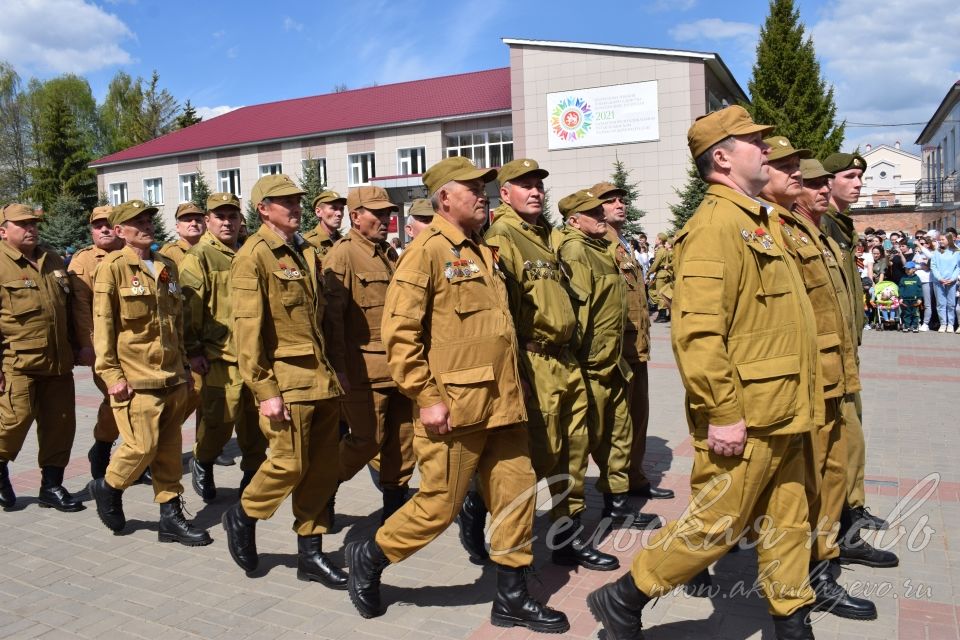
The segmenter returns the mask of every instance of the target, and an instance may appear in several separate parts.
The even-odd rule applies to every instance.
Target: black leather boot
[[[604,493],[604,508],[602,512],[602,517],[611,519],[614,523],[627,525],[633,528],[644,529],[656,529],[662,527],[662,522],[658,515],[644,513],[633,508],[628,502],[628,493],[615,494],[611,493]]]
[[[468,491],[456,520],[459,527],[459,537],[462,545],[469,555],[470,562],[477,564],[483,564],[489,560],[489,555],[485,545],[484,534],[485,521],[487,512],[486,507],[479,493],[472,491]]]
[[[565,633],[571,628],[565,614],[540,603],[531,596],[527,590],[526,577],[529,567],[510,567],[497,565],[497,592],[493,602],[491,614],[491,624],[500,627],[510,627],[519,626],[543,633]]]
[[[348,577],[344,571],[334,565],[322,552],[322,535],[298,536],[298,560],[297,579],[303,581],[316,581],[331,589],[342,590],[347,589]]]
[[[772,616],[776,635],[776,640],[815,640],[809,617],[812,608],[808,606],[800,609],[789,616]]]
[[[346,550],[346,562],[349,569],[348,582],[348,590],[350,599],[362,617],[367,618],[377,617],[383,614],[383,610],[380,598],[380,581],[383,570],[389,565],[389,561],[373,539],[348,543]]]
[[[87,486],[88,492],[95,502],[98,516],[104,525],[115,533],[119,533],[124,528],[126,523],[122,503],[122,491],[112,487],[102,478],[90,480]]]
[[[859,564],[872,567],[883,568],[896,567],[899,563],[899,559],[895,553],[888,551],[877,549],[861,538],[859,529],[851,529],[838,540],[839,552],[839,560],[841,564]]]
[[[653,322],[656,323],[664,323],[669,322],[667,315],[667,311],[664,309],[659,309],[657,316]]]
[[[862,528],[874,530],[886,530],[890,527],[887,521],[870,513],[868,509],[864,506],[849,508],[849,518],[854,526],[858,528]]]
[[[214,477],[213,463],[204,463],[200,462],[193,457],[190,462],[190,469],[192,476],[192,485],[197,493],[205,503],[210,503],[216,498],[217,492]]]
[[[636,587],[631,573],[627,572],[621,578],[590,593],[587,597],[587,605],[593,616],[603,626],[608,640],[643,640],[641,610],[651,599]]]
[[[217,457],[213,463],[219,466],[232,466],[236,464],[235,459],[225,453],[221,452]]]
[[[140,477],[137,481],[137,483],[148,485],[153,485],[153,480],[152,473],[149,467],[149,465],[142,473]]]
[[[243,509],[240,501],[225,512],[221,522],[227,536],[227,543],[230,554],[236,563],[246,572],[252,572],[257,568],[259,559],[256,544],[256,526],[257,520],[248,516]]]
[[[186,546],[205,546],[211,544],[212,540],[207,532],[194,527],[185,518],[183,514],[183,500],[178,496],[160,505],[160,518],[158,532],[158,538],[160,542],[177,542]]]
[[[0,506],[5,510],[9,510],[13,508],[16,502],[16,496],[9,478],[8,461],[4,460],[0,460]]]
[[[649,483],[640,487],[629,489],[628,494],[630,496],[651,499],[671,499],[675,497],[675,493],[673,490],[654,487]]]
[[[38,497],[39,506],[46,508],[54,508],[63,512],[77,512],[85,509],[84,505],[73,497],[62,485],[64,472],[64,467],[44,466],[41,470],[41,484]]]
[[[103,478],[109,463],[112,443],[95,440],[89,451],[87,456],[90,463],[91,474],[92,478],[96,479]]]
[[[242,477],[239,485],[238,492],[241,497],[245,489],[249,484],[253,478],[256,473],[256,470],[250,471],[246,470],[242,472]]]
[[[615,556],[601,552],[592,545],[589,540],[584,540],[582,533],[582,525],[579,517],[570,518],[571,525],[561,532],[557,533],[549,543],[552,550],[552,559],[553,563],[564,566],[581,566],[587,569],[599,571],[610,571],[618,569],[620,565],[619,561]]]
[[[705,568],[697,574],[686,583],[683,588],[685,593],[691,597],[705,598],[710,597],[710,593],[712,588],[712,580],[708,568]]]
[[[810,573],[810,584],[816,595],[814,610],[824,610],[839,617],[860,620],[872,620],[877,618],[877,609],[873,602],[852,596],[837,582],[833,575],[830,560],[821,562],[811,562]]]
[[[408,494],[408,489],[405,487],[388,487],[382,489],[383,505],[381,520],[381,525],[391,516],[405,504]]]

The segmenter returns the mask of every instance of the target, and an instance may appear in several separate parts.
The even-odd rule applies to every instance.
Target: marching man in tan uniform
[[[124,240],[114,233],[108,219],[113,207],[107,205],[94,208],[89,218],[90,230],[93,244],[76,252],[68,267],[72,292],[71,301],[71,314],[74,325],[75,340],[78,348],[77,364],[93,367],[95,360],[93,341],[93,305],[95,273],[104,257],[110,253],[123,247]],[[92,477],[96,479],[104,476],[109,461],[111,449],[119,434],[110,403],[110,397],[101,378],[94,373],[94,382],[103,395],[103,400],[99,406],[94,431],[94,442],[88,453]]]
[[[692,503],[679,519],[669,524],[634,559],[631,572],[588,595],[587,605],[613,640],[641,638],[641,609],[720,558],[744,535],[756,540],[758,532],[751,529],[761,516],[767,516],[766,538],[758,542],[760,585],[768,601],[778,640],[813,639],[808,613],[816,598],[808,582],[810,528],[804,488],[805,467],[802,443],[821,418],[816,321],[797,268],[784,252],[781,231],[771,209],[754,199],[770,178],[765,158],[770,149],[761,139],[772,127],[755,124],[744,109],[734,105],[698,119],[688,131],[689,146],[701,176],[711,185],[699,209],[676,237],[676,282],[673,301],[672,344],[686,392],[686,409],[695,452],[691,475]]]
[[[169,260],[150,250],[154,238],[152,217],[158,210],[137,199],[115,206],[109,218],[116,234],[124,238],[125,247],[106,256],[97,271],[94,293],[94,317],[95,373],[104,380],[123,442],[112,457],[104,478],[91,480],[88,487],[102,522],[115,533],[123,529],[126,522],[122,507],[122,492],[137,480],[148,465],[152,468],[155,502],[160,504],[159,540],[197,547],[213,542],[206,532],[196,529],[184,519],[182,510],[181,461],[183,412],[191,380],[183,343],[182,300],[177,267]]]
[[[41,471],[40,506],[71,512],[85,508],[63,486],[64,469],[69,461],[76,428],[74,399],[73,350],[69,340],[68,298],[70,293],[69,278],[62,260],[54,250],[39,246],[38,215],[29,207],[22,204],[9,204],[0,211],[0,349],[3,353],[0,368],[0,505],[5,511],[15,506],[16,496],[9,478],[8,464],[15,460],[21,449],[30,426],[36,420],[39,446],[38,461]]]
[[[350,189],[347,199],[352,227],[346,236],[328,251],[323,261],[327,306],[324,316],[324,332],[330,360],[346,393],[340,407],[350,430],[340,441],[340,483],[348,481],[383,450],[380,463],[379,478],[383,496],[382,522],[391,516],[406,500],[409,482],[413,472],[413,461],[404,467],[401,463],[401,433],[407,431],[412,421],[411,400],[402,394],[391,377],[380,333],[387,288],[395,270],[394,253],[386,242],[387,231],[391,215],[398,210],[382,187],[367,186]]]
[[[202,377],[203,383],[200,393],[200,417],[191,465],[192,485],[205,502],[214,501],[217,492],[213,468],[215,460],[229,440],[235,425],[239,447],[242,453],[241,469],[243,473],[240,488],[241,493],[265,458],[266,440],[259,428],[257,407],[252,394],[241,379],[237,363],[237,350],[234,336],[230,284],[230,271],[237,247],[237,238],[242,217],[239,201],[235,195],[227,193],[213,193],[207,199],[207,213],[204,219],[205,232],[194,246],[190,248],[180,263],[181,279],[185,301],[185,346],[192,372]]]
[[[258,567],[255,527],[258,520],[271,518],[289,494],[293,494],[294,529],[298,543],[298,580],[317,581],[332,589],[345,589],[348,577],[322,553],[322,535],[330,529],[326,506],[334,494],[338,475],[339,399],[343,392],[326,355],[321,329],[324,302],[317,250],[299,235],[302,190],[285,174],[260,177],[250,194],[263,223],[235,255],[230,276],[234,332],[240,375],[257,400],[260,414],[259,425],[268,442],[270,452],[242,493],[240,501],[224,513],[222,522],[227,534],[229,550],[236,564],[249,573]]]
[[[373,538],[350,543],[346,549],[350,599],[363,617],[381,616],[380,577],[387,565],[400,562],[428,544],[453,522],[475,472],[492,509],[491,556],[497,564],[497,590],[490,620],[497,626],[524,626],[536,631],[562,633],[570,628],[565,615],[541,605],[528,594],[525,574],[533,562],[531,544],[536,479],[530,461],[521,385],[519,379],[516,335],[497,258],[477,234],[487,219],[484,185],[495,177],[495,170],[478,169],[464,157],[452,157],[432,165],[422,177],[437,213],[432,224],[408,246],[388,290],[382,329],[391,374],[399,387],[416,404],[414,446],[420,465],[420,490],[383,525]]]
[[[341,237],[340,228],[344,214],[344,208],[348,200],[335,191],[325,190],[315,197],[312,204],[314,212],[318,220],[317,225],[302,237],[317,249],[321,261],[334,245]]]

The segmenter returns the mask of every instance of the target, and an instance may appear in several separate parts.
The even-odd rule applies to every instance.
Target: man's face
[[[832,186],[832,198],[845,208],[859,199],[862,183],[862,169],[849,169],[836,174]]]
[[[769,180],[763,189],[763,193],[769,195],[779,204],[788,208],[801,194],[803,181],[800,169],[800,157],[795,155],[769,162]]]
[[[240,231],[241,213],[239,208],[232,206],[221,206],[207,213],[205,220],[206,227],[209,232],[220,241],[229,247],[236,246],[238,236]]]
[[[823,215],[828,209],[831,186],[829,177],[821,177],[802,181],[801,193],[796,201],[797,205],[817,215]]]
[[[154,228],[152,214],[149,212],[142,212],[135,217],[114,227],[114,233],[123,239],[129,246],[139,249],[149,249],[154,240]]]
[[[574,215],[571,219],[571,224],[588,236],[594,239],[603,239],[607,230],[607,226],[604,217],[604,208],[601,206],[592,210]]]
[[[338,201],[331,203],[321,203],[316,206],[315,213],[321,224],[330,232],[337,230],[340,228],[344,214],[344,204]]]
[[[528,174],[510,181],[500,188],[501,199],[508,204],[520,215],[529,218],[535,218],[542,214],[545,191],[543,181],[534,175]]]
[[[176,224],[176,230],[179,236],[192,245],[196,243],[205,231],[204,217],[200,214],[196,213],[191,213],[178,218]]]
[[[602,207],[605,222],[609,225],[618,226],[622,224],[626,221],[626,206],[623,197],[619,195],[615,195],[604,200]]]
[[[122,246],[123,242],[114,232],[114,228],[110,225],[108,220],[104,219],[100,219],[94,221],[91,225],[91,237],[96,247],[105,250],[113,250]]]
[[[725,150],[729,165],[729,177],[746,194],[752,196],[758,195],[769,179],[769,168],[767,164],[767,158],[770,148],[767,144],[763,142],[760,132],[751,134],[733,137],[734,145],[731,149]]]
[[[487,220],[487,214],[486,209],[488,201],[484,189],[484,182],[478,178],[474,180],[461,182],[454,181],[445,186],[441,191],[446,191],[446,203],[451,220],[466,231],[474,232],[479,230]]]
[[[377,243],[386,240],[390,220],[393,210],[388,208],[372,210],[361,207],[350,211],[351,222],[354,229],[367,239]]]
[[[6,221],[0,228],[0,237],[14,248],[24,253],[32,253],[39,241],[38,224],[38,220],[22,220],[18,221]]]
[[[261,201],[258,207],[258,211],[265,222],[286,236],[292,236],[300,228],[302,213],[299,195],[272,196],[268,201]]]

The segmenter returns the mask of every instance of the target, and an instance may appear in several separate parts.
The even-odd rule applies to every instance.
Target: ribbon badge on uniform
[[[445,263],[444,274],[447,279],[451,280],[456,277],[467,277],[473,274],[480,272],[479,266],[472,260],[466,259]]]
[[[287,266],[284,262],[280,262],[278,266],[283,272],[285,276],[289,279],[301,278],[301,273],[296,268],[292,269]]]
[[[134,275],[131,280],[131,293],[134,295],[145,295],[146,291],[138,277],[139,276]]]
[[[25,271],[23,274],[23,279],[24,287],[29,288],[37,288],[37,282],[30,278],[30,277]]]
[[[768,250],[773,246],[773,242],[767,234],[767,232],[762,228],[757,228],[754,232],[754,236],[763,247]]]
[[[69,294],[70,290],[69,283],[67,278],[67,274],[62,270],[57,269],[52,272],[57,279],[58,284],[64,292],[65,294]]]

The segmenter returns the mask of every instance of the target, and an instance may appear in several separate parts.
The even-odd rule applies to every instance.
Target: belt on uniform
[[[529,352],[554,358],[560,358],[566,351],[567,347],[563,345],[559,345],[532,341],[527,341],[523,346],[524,349]]]

